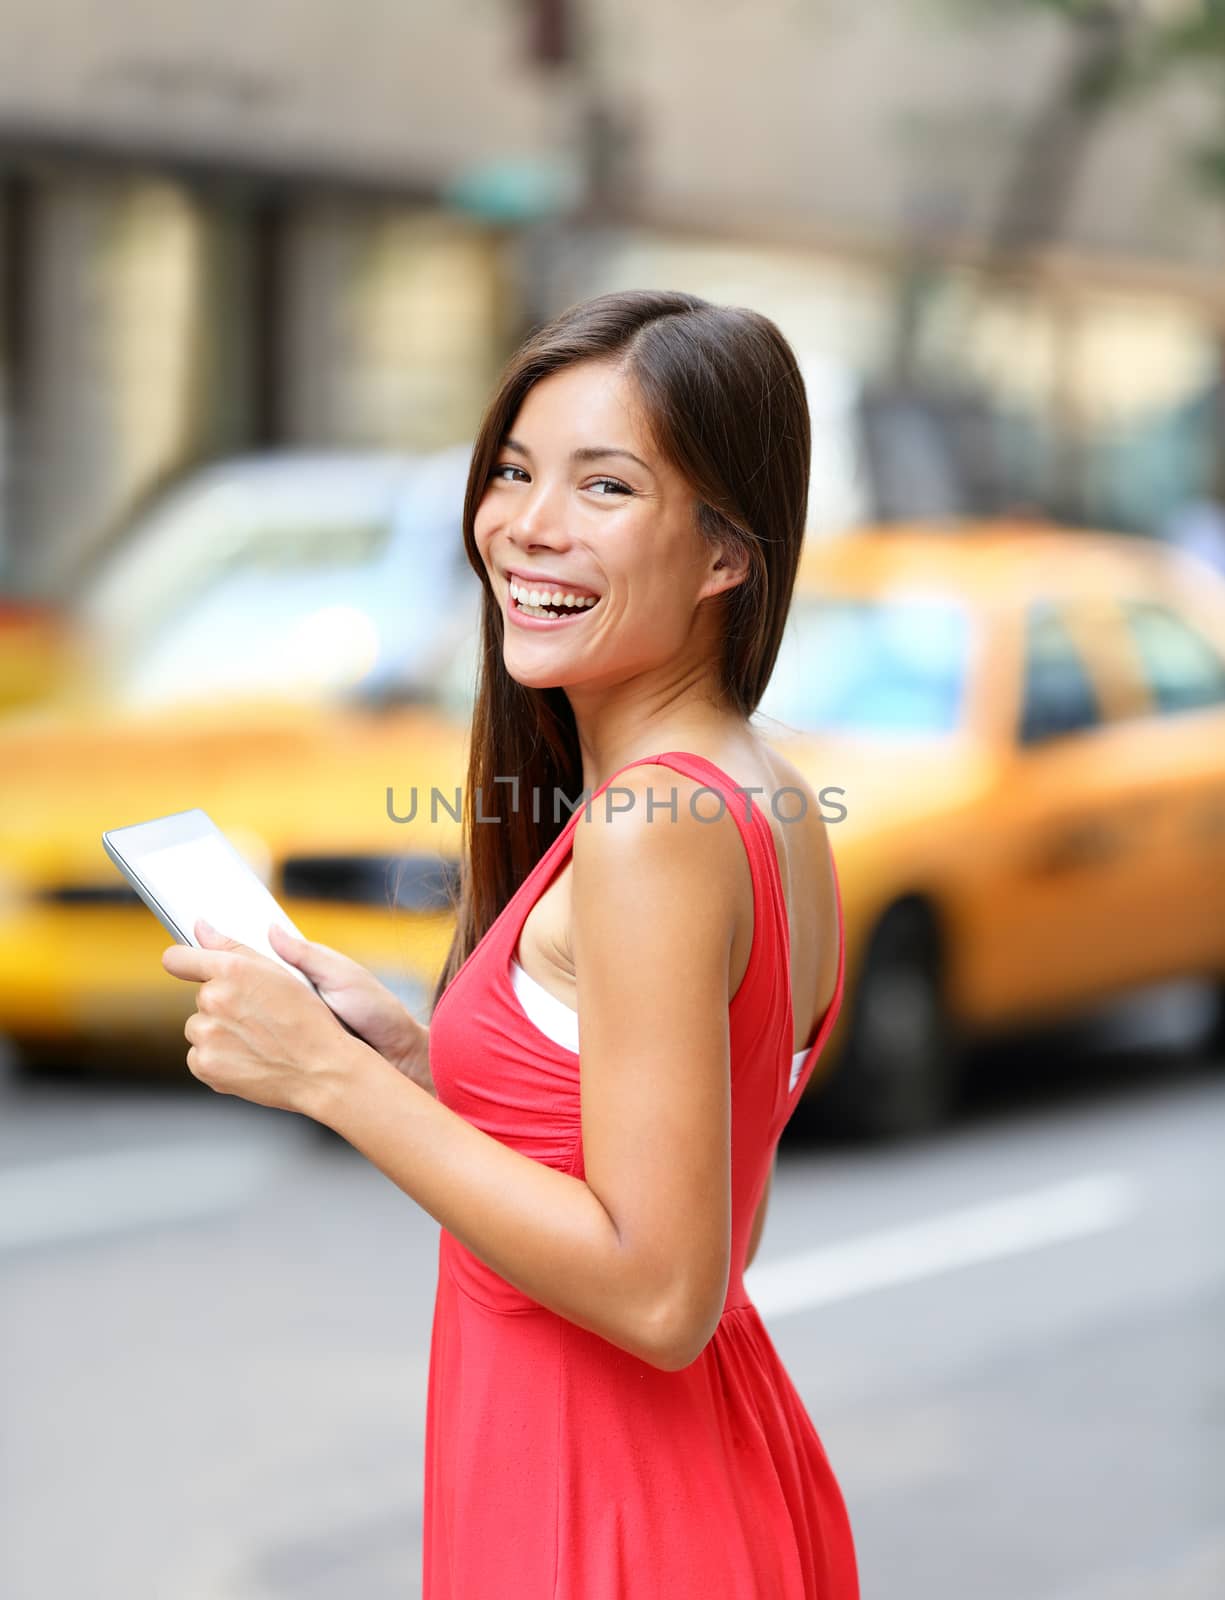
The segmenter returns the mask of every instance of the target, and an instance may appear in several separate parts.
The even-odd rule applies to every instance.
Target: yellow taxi
[[[848,1130],[878,1137],[913,1132],[938,1122],[953,1105],[971,1041],[1032,1023],[1058,1019],[1137,987],[1183,976],[1225,981],[1225,580],[1199,559],[1147,538],[1030,525],[968,523],[954,527],[892,526],[813,543],[805,555],[783,650],[763,707],[763,729],[819,791],[844,891],[848,983],[841,1017],[809,1089],[808,1109]]]
[[[0,760],[6,764],[4,815],[0,823],[0,1033],[9,1035],[26,1067],[138,1059],[181,1069],[181,1034],[195,992],[163,973],[159,956],[171,939],[104,855],[102,830],[201,805],[255,868],[306,936],[337,947],[369,967],[414,1010],[424,1011],[450,939],[449,891],[459,847],[458,795],[464,764],[464,725],[429,708],[298,707],[252,703],[205,714],[112,715],[102,724],[60,712],[0,726]]]
[[[250,861],[306,936],[337,947],[369,967],[414,1010],[424,1011],[449,944],[479,587],[464,558],[459,522],[469,451],[463,447],[425,457],[284,454],[218,463],[175,489],[130,530],[72,604],[76,673],[52,698],[0,720],[0,1031],[28,1067],[139,1060],[182,1071],[182,1029],[195,993],[163,972],[158,957],[170,939],[102,851],[102,831],[201,806]]]

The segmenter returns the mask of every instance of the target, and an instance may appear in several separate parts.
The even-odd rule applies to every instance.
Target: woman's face
[[[474,520],[476,542],[504,617],[504,662],[511,677],[531,687],[601,687],[683,663],[691,653],[709,649],[693,628],[700,601],[731,586],[737,576],[724,566],[714,569],[720,553],[697,531],[693,490],[655,448],[641,415],[635,385],[613,362],[587,361],[543,378],[528,392],[497,455]]]

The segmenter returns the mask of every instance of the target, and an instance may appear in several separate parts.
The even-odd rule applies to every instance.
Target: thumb
[[[203,918],[197,918],[195,925],[195,933],[203,948],[248,951],[248,946],[221,933]]]
[[[308,977],[312,977],[319,965],[314,956],[314,948],[309,940],[292,934],[280,924],[272,922],[269,926],[268,934],[269,942],[277,953],[304,972]]]
[[[280,924],[272,923],[269,928],[269,941],[277,953],[303,973],[323,995],[333,996],[353,982],[358,970],[350,957],[328,945],[292,934]]]

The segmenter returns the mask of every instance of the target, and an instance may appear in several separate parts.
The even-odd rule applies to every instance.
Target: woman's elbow
[[[726,1282],[715,1306],[711,1296],[699,1301],[689,1300],[660,1312],[651,1322],[645,1342],[645,1359],[660,1371],[677,1372],[691,1365],[705,1349],[721,1320],[723,1303],[726,1297]]]

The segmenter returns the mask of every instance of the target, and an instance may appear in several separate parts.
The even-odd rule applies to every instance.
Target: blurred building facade
[[[1211,205],[1188,178],[1187,152],[1214,105],[1181,81],[1133,106],[1069,116],[1069,88],[1089,46],[1050,12],[953,0],[631,4],[487,1],[408,8],[357,0],[341,12],[319,0],[279,0],[245,15],[240,36],[225,10],[113,1],[103,30],[84,0],[9,0],[0,64],[0,585],[55,594],[152,491],[200,461],[237,450],[294,444],[429,448],[468,437],[502,357],[528,325],[581,296],[629,284],[670,286],[753,305],[778,319],[803,361],[815,412],[813,529],[997,503],[1035,504],[1069,518],[1151,528],[1210,486],[1218,444],[1225,296],[1225,204]]]

